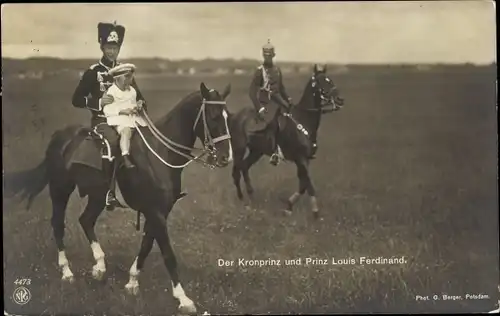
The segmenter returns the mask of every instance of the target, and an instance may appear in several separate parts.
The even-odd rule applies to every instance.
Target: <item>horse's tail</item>
[[[15,196],[21,193],[21,200],[27,200],[27,209],[30,209],[34,199],[45,187],[48,184],[49,180],[47,169],[47,158],[46,158],[34,168],[27,170],[10,173],[4,175],[4,193],[7,196]]]
[[[33,201],[42,191],[48,184],[50,180],[49,173],[60,173],[64,169],[48,171],[49,160],[52,167],[55,161],[64,162],[62,154],[65,148],[78,134],[82,128],[78,126],[70,126],[62,130],[56,131],[52,136],[46,150],[44,159],[35,167],[31,169],[4,174],[4,194],[8,197],[13,197],[19,195],[22,201],[27,200],[27,209],[30,209]]]

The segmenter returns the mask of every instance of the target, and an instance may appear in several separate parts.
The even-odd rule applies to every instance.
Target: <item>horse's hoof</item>
[[[322,216],[320,215],[319,211],[313,211],[313,216],[315,220],[323,221],[324,220]]]
[[[280,200],[284,205],[285,203],[286,210],[284,211],[288,211],[291,212],[291,211],[293,208],[293,203],[288,199],[284,198],[280,198]]]
[[[135,296],[138,295],[139,291],[139,284],[137,283],[130,283],[130,282],[125,285],[125,290],[126,290],[128,294]]]
[[[98,281],[102,281],[105,273],[107,271],[97,268],[99,267],[94,266],[92,271],[92,275],[94,279]]]
[[[75,282],[75,278],[74,275],[63,275],[62,277],[62,281],[67,283],[72,284]]]
[[[291,216],[292,215],[292,211],[287,209],[285,210],[284,211],[284,215],[287,216]]]
[[[182,315],[196,315],[197,311],[195,306],[194,303],[190,303],[192,304],[182,305],[180,305],[179,308],[179,314]]]

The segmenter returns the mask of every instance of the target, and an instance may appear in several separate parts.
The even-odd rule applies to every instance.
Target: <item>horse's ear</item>
[[[208,99],[209,97],[209,91],[204,82],[201,82],[200,86],[200,90],[201,94],[203,97],[203,98]]]
[[[314,64],[313,71],[314,74],[317,74],[318,70],[317,64]]]
[[[225,88],[222,94],[222,99],[223,97],[224,101],[231,92],[231,84],[228,84]]]
[[[323,72],[326,73],[327,71],[327,64],[324,64],[323,67]]]

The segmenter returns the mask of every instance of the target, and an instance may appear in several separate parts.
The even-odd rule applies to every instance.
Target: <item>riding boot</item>
[[[317,144],[314,142],[312,145],[312,150],[310,155],[309,158],[310,159],[312,160],[316,158]]]
[[[274,135],[273,142],[274,153],[271,155],[270,159],[270,163],[275,166],[277,166],[280,162],[280,161],[284,159],[284,157],[280,147],[278,144],[278,139],[279,127],[278,130],[276,134]]]
[[[117,165],[115,161],[111,161],[105,160],[104,166],[105,165],[106,172],[109,182],[109,189],[106,195],[106,210],[110,211],[114,210],[115,207],[123,207],[116,198],[115,194],[116,178],[115,180]]]
[[[123,157],[124,166],[128,169],[135,168],[135,164],[130,160],[130,156],[128,154],[126,155],[121,156]]]
[[[181,191],[178,195],[176,199],[176,201],[178,201],[182,199],[183,198],[188,195],[188,193],[184,191]]]
[[[272,155],[270,159],[270,163],[275,166],[277,166],[284,158],[282,151],[279,145],[277,145],[276,148],[275,152]]]

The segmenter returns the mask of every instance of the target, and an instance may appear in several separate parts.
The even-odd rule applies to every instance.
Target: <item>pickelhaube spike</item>
[[[271,43],[270,39],[269,38],[267,42],[262,48],[263,52],[268,53],[274,53],[274,47]]]

